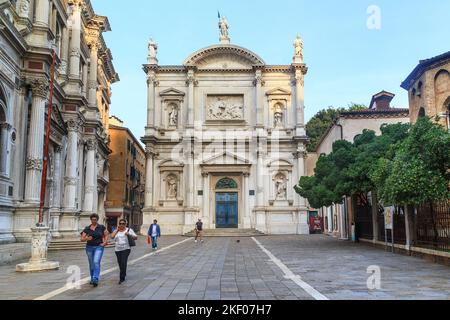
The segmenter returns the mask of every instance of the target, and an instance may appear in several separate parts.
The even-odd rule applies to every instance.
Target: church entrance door
[[[238,183],[234,179],[226,177],[218,181],[215,188],[215,194],[216,224],[216,228],[239,228],[239,190]]]
[[[235,193],[225,193],[217,192],[216,195],[216,228],[238,228],[238,193],[234,192]]]

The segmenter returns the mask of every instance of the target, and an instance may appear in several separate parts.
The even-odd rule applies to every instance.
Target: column
[[[145,171],[146,169],[145,184],[145,196],[144,200],[145,204],[145,208],[149,208],[153,207],[153,156],[154,156],[153,152],[149,151],[147,151],[146,156],[146,166]]]
[[[59,146],[55,148],[54,157],[54,194],[52,206],[54,208],[60,208],[61,206],[61,179],[62,181],[61,172],[61,156],[62,148],[63,147]]]
[[[263,194],[264,188],[264,178],[263,157],[263,153],[261,149],[261,147],[259,147],[257,153],[257,176],[256,178],[257,204],[256,206],[260,208],[264,206],[264,192]]]
[[[61,51],[60,56],[61,62],[60,66],[59,71],[62,75],[67,75],[68,58],[69,50],[69,32],[67,27],[63,27],[62,32]]]
[[[297,129],[301,129],[296,134],[301,136],[306,135],[305,129],[304,108],[304,74],[306,74],[306,68],[300,68],[296,70],[295,74],[296,98],[296,125]]]
[[[80,57],[81,32],[81,5],[82,1],[78,0],[72,0],[71,2],[73,11],[72,14],[72,32],[70,44],[70,77],[74,79],[79,79]]]
[[[90,57],[89,79],[88,84],[88,97],[89,107],[94,108],[98,107],[97,106],[97,95],[98,83],[97,79],[98,59],[98,43],[93,41],[91,44]]]
[[[95,139],[89,139],[86,144],[87,150],[86,161],[85,188],[85,192],[83,210],[86,213],[93,213],[94,207],[95,183],[95,166],[96,164],[95,159],[96,143]]]
[[[203,221],[206,225],[211,223],[209,207],[210,201],[209,194],[210,196],[210,180],[209,173],[205,172],[203,174],[202,172],[203,182],[203,204],[202,213]]]
[[[40,189],[43,166],[43,151],[45,123],[45,106],[47,98],[48,86],[48,80],[45,78],[32,79],[31,85],[32,93],[32,101],[30,126],[28,134],[28,141],[26,167],[25,201],[33,203],[34,202],[39,203],[40,199]]]
[[[82,93],[83,96],[87,97],[88,87],[89,86],[88,81],[88,67],[87,63],[85,64],[84,64],[82,69],[83,71],[83,75],[82,80],[83,84]]]
[[[68,128],[68,142],[67,153],[66,168],[64,194],[64,211],[77,211],[76,201],[78,180],[77,174],[78,166],[78,133],[79,125],[77,121],[73,120],[69,120],[67,124]]]
[[[147,111],[147,127],[152,128],[156,127],[155,126],[155,85],[157,81],[156,75],[155,75],[154,71],[150,71],[147,77],[148,92]]]
[[[0,173],[7,174],[8,172],[7,167],[8,147],[8,138],[9,124],[3,122],[0,126],[0,132],[1,130],[0,139]]]
[[[379,231],[378,224],[378,197],[376,192],[374,190],[372,193],[372,214],[373,234],[373,242],[379,241],[378,240],[378,235]]]
[[[306,150],[304,146],[302,146],[298,148],[297,155],[297,165],[298,181],[295,183],[299,184],[298,183],[301,177],[306,176],[306,167],[305,165],[307,154]],[[299,205],[304,208],[306,207],[306,202],[305,198],[301,197],[300,196],[300,201]]]
[[[43,27],[49,27],[50,6],[49,1],[50,0],[36,0],[35,3],[35,21],[36,25]]]
[[[186,154],[187,152],[188,174],[187,196],[187,204],[188,208],[192,208],[195,204],[194,197],[195,188],[194,183],[195,183],[194,178],[194,153],[192,149],[192,143],[190,140],[187,145],[187,149]]]
[[[194,93],[195,81],[196,83],[195,77],[194,70],[190,69],[188,72],[187,81],[186,80],[188,87],[188,106],[187,123],[187,127],[193,128],[194,124],[194,105],[195,101],[194,97]]]
[[[248,173],[244,173],[243,176],[243,201],[244,213],[243,218],[244,229],[248,229],[252,227],[251,224],[250,214],[249,203],[249,178],[250,174]]]
[[[263,103],[261,95],[263,90],[262,89],[263,84],[264,84],[262,76],[262,72],[259,68],[256,72],[254,84],[255,84],[255,100],[256,108],[255,106],[256,114],[256,126],[259,127],[263,127],[264,125],[264,114]]]

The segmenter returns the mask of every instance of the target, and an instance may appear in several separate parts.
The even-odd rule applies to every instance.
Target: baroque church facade
[[[304,120],[304,79],[308,69],[303,62],[303,43],[299,35],[294,43],[295,52],[292,65],[269,65],[255,53],[245,48],[230,43],[227,20],[223,18],[219,21],[220,33],[220,43],[194,52],[180,65],[163,66],[158,64],[157,54],[158,46],[154,40],[149,41],[148,63],[144,65],[148,87],[147,125],[142,140],[146,147],[146,176],[144,221],[142,232],[146,232],[153,219],[157,219],[165,234],[186,234],[193,230],[198,219],[202,219],[205,229],[231,228],[256,230],[268,234],[309,234],[306,201],[295,193],[294,187],[302,176],[306,175],[305,166],[307,139]]]
[[[103,223],[105,215],[104,205],[109,179],[108,156],[110,152],[108,137],[109,108],[111,101],[111,85],[119,79],[112,63],[111,53],[103,38],[103,32],[110,31],[108,19],[95,13],[89,0],[18,0],[14,1],[0,1],[0,123],[1,127],[0,162],[0,243],[19,242],[30,242],[32,229],[36,225],[40,200],[40,190],[43,167],[43,150],[50,91],[52,56],[53,48],[56,53],[56,62],[46,195],[44,224],[49,227],[53,238],[79,238],[79,230],[89,223],[89,215],[98,212]]]

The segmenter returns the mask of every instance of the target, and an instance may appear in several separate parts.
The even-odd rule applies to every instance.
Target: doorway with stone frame
[[[242,194],[240,177],[232,175],[227,176],[221,175],[216,175],[212,177],[212,184],[213,188],[211,191],[212,199],[212,215],[211,220],[216,229],[238,229],[240,224],[240,214],[242,211]]]

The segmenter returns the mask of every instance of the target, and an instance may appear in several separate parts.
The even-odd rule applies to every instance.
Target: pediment
[[[276,88],[266,92],[267,97],[268,96],[287,96],[291,95],[291,92],[288,90],[281,88]]]
[[[207,159],[203,162],[203,165],[248,165],[249,161],[243,158],[229,152],[224,152],[214,155],[214,156]]]
[[[184,97],[185,95],[185,93],[177,89],[173,88],[170,88],[160,92],[160,96],[163,97]]]
[[[181,162],[171,159],[166,159],[168,160],[163,160],[159,165],[160,168],[167,167],[184,167],[184,164]]]
[[[279,159],[271,161],[268,165],[268,167],[291,167],[293,166],[291,162],[289,160],[285,159]]]
[[[216,45],[202,49],[196,52],[187,58],[184,63],[185,66],[194,66],[200,69],[226,70],[241,69],[251,69],[256,66],[264,66],[265,62],[257,55],[249,50],[239,46],[231,45]]]

